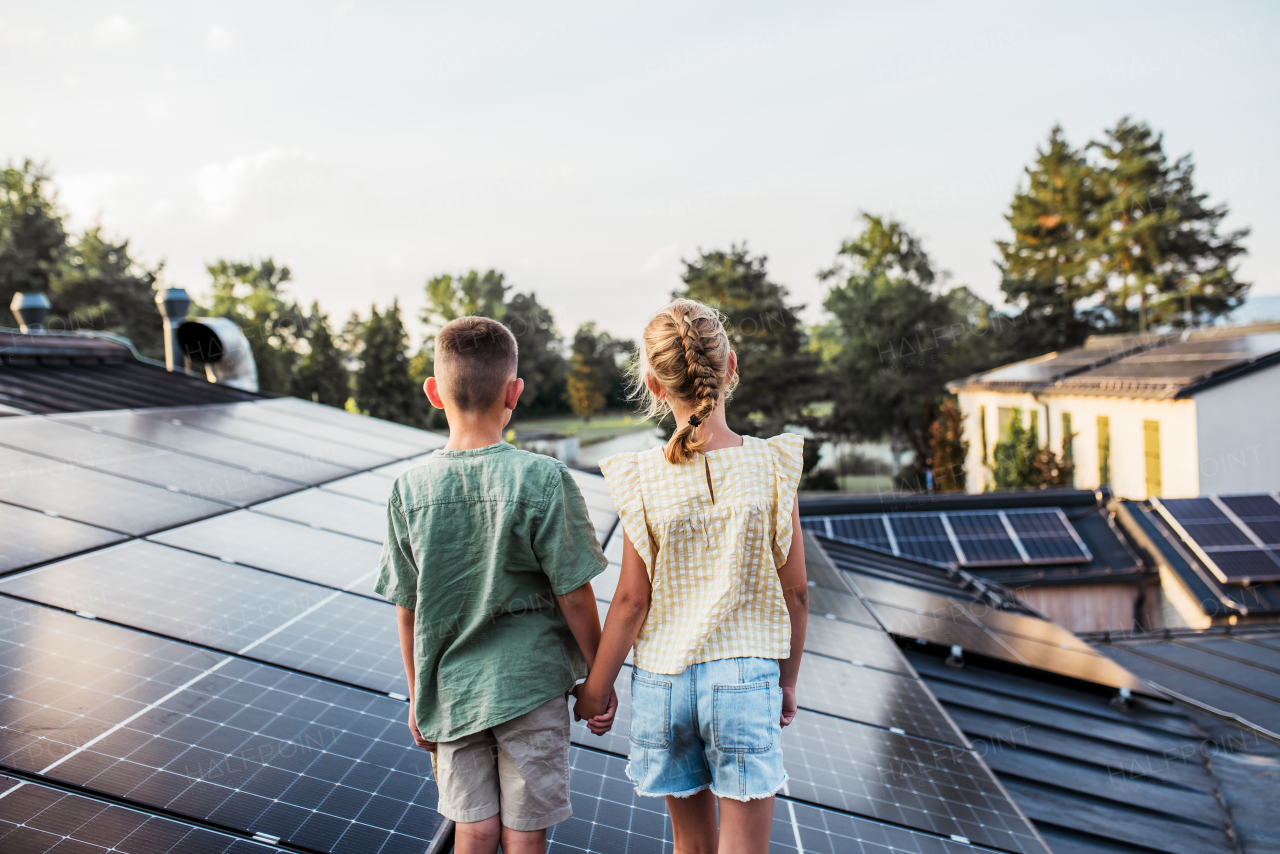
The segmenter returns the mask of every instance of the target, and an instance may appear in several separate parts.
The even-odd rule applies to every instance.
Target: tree
[[[1034,409],[1029,413],[1030,425],[1024,428],[1021,409],[1015,408],[1001,438],[994,447],[995,466],[992,473],[994,485],[997,489],[1015,489],[1046,488],[1052,486],[1071,486],[1074,481],[1074,466],[1072,462],[1056,455],[1047,447],[1040,447],[1038,433],[1038,414]]]
[[[442,275],[430,279],[426,286],[427,304],[419,318],[433,330],[458,317],[472,315],[488,317],[503,323],[512,331],[519,349],[519,375],[526,383],[520,399],[520,405],[533,413],[565,412],[566,367],[562,340],[557,333],[550,310],[539,304],[534,294],[515,293],[508,299],[507,294],[511,289],[502,273],[490,270],[482,274],[472,270],[460,276]]]
[[[299,357],[299,344],[302,334],[301,313],[296,303],[288,300],[283,287],[292,277],[288,266],[277,266],[270,257],[258,263],[220,260],[206,266],[213,280],[211,314],[232,319],[238,324],[248,339],[257,367],[260,388],[265,391],[288,393],[292,381],[293,369]]]
[[[851,440],[878,441],[886,439],[897,448],[922,445],[926,425],[920,404],[943,396],[946,382],[999,362],[1006,341],[992,331],[1008,321],[965,287],[940,288],[931,261],[919,241],[898,222],[864,213],[862,234],[842,244],[833,267],[821,273],[822,280],[835,282],[823,303],[832,316],[829,322],[815,333],[826,360],[826,380],[834,408],[826,423],[827,432]]]
[[[1106,292],[1105,304],[1117,330],[1145,332],[1150,326],[1184,326],[1211,321],[1241,305],[1251,285],[1236,279],[1233,260],[1247,251],[1242,242],[1249,233],[1247,227],[1221,236],[1218,229],[1230,210],[1225,203],[1215,207],[1207,206],[1207,195],[1194,187],[1194,166],[1188,153],[1170,165],[1163,151],[1163,137],[1145,124],[1125,118],[1089,147],[1103,158],[1098,170],[1106,185],[1107,203],[1095,251]]]
[[[290,393],[297,397],[341,408],[350,396],[350,382],[343,355],[335,343],[329,328],[327,316],[321,312],[318,302],[313,302],[307,324],[305,340],[306,352],[301,358],[293,374]]]
[[[33,292],[48,293],[50,282],[65,251],[67,238],[56,202],[56,193],[50,183],[50,176],[44,168],[26,159],[20,168],[9,164],[0,176],[0,302],[0,311],[7,312],[14,294],[18,292]]]
[[[936,410],[936,415],[928,420],[927,437],[927,454],[925,464],[932,475],[931,482],[934,489],[941,491],[964,491],[967,479],[964,466],[970,443],[963,438],[963,418],[955,396],[947,396]]]
[[[91,328],[113,332],[129,338],[143,355],[159,359],[165,357],[163,328],[154,299],[154,289],[162,268],[146,269],[130,257],[128,240],[118,243],[104,238],[100,226],[95,226],[70,242],[62,254],[50,286],[50,297],[54,313],[68,329]]]
[[[738,356],[739,379],[728,414],[730,428],[736,432],[768,436],[782,432],[788,424],[805,424],[811,422],[806,410],[823,395],[818,380],[820,361],[818,353],[810,348],[808,335],[798,317],[804,306],[788,303],[788,289],[768,279],[766,255],[751,256],[746,245],[731,245],[730,250],[705,252],[693,261],[686,261],[682,289],[672,294],[674,298],[687,297],[713,306],[722,314],[732,347]]]
[[[1095,268],[1096,245],[1101,227],[1099,212],[1105,207],[1106,191],[1101,178],[1080,152],[1071,148],[1058,125],[1053,127],[1046,148],[1038,151],[1035,165],[1026,169],[1027,185],[1016,193],[1006,218],[1015,235],[1011,241],[996,241],[1001,254],[1002,289],[1010,303],[1022,307],[1024,322],[1017,329],[1023,339],[1020,355],[1068,348],[1083,343],[1085,337],[1107,326],[1103,305],[1089,301],[1099,288]]]
[[[630,341],[619,341],[606,332],[597,332],[596,323],[590,322],[579,327],[573,342],[568,373],[566,394],[570,408],[575,414],[588,420],[615,402],[618,388],[624,383],[619,360],[630,354],[633,347]]]
[[[413,385],[409,375],[408,341],[397,300],[381,314],[374,305],[365,327],[361,359],[363,364],[357,376],[355,401],[359,408],[371,416],[413,425],[418,421],[419,406],[417,398],[421,394]]]

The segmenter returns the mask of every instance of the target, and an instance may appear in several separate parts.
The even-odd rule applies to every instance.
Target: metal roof
[[[983,390],[1053,394],[1124,396],[1164,399],[1184,398],[1211,386],[1280,361],[1280,323],[1265,323],[1242,327],[1213,327],[1185,332],[1134,336],[1094,336],[1080,347],[996,368],[949,384],[950,390]]]

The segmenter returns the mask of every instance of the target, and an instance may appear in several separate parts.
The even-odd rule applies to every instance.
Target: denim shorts
[[[627,775],[637,784],[638,795],[687,797],[709,786],[716,796],[738,800],[768,797],[778,791],[787,779],[783,768],[780,719],[782,701],[777,660],[743,657],[692,664],[679,674],[656,674],[635,667],[631,682],[630,753]]]

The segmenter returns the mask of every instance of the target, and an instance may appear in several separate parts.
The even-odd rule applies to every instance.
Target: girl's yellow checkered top
[[[791,513],[802,469],[803,437],[788,432],[766,440],[745,435],[742,446],[711,451],[680,464],[667,463],[661,448],[609,457],[599,463],[625,530],[645,565],[652,585],[651,608],[634,645],[636,666],[655,673],[677,674],[690,664],[735,657],[787,658],[790,654],[790,621],[777,571],[786,560],[792,541]]]

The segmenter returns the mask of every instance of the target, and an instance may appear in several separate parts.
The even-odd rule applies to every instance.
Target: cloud
[[[639,273],[651,273],[660,271],[670,266],[679,257],[679,245],[674,243],[657,250],[637,268]]]
[[[0,18],[0,45],[9,46],[15,46],[40,41],[43,37],[43,32],[40,28],[32,27],[14,26]]]
[[[206,212],[213,217],[222,219],[248,210],[281,212],[307,209],[318,203],[332,184],[331,168],[314,157],[297,151],[286,151],[276,148],[222,162],[206,164],[193,173],[192,178],[197,195]]]
[[[349,0],[345,0],[336,5],[334,13],[336,22],[344,20],[355,4]]]
[[[239,34],[232,30],[215,24],[209,28],[206,34],[204,42],[207,49],[216,53],[226,53],[236,48],[241,42]]]
[[[95,34],[96,40],[99,44],[114,45],[124,44],[132,40],[139,34],[140,30],[138,26],[121,15],[116,14],[95,28]]]
[[[133,181],[133,176],[125,173],[105,172],[88,172],[84,173],[65,173],[58,176],[58,200],[61,206],[67,210],[75,227],[82,228],[97,220],[108,207],[115,209],[120,190]]]

